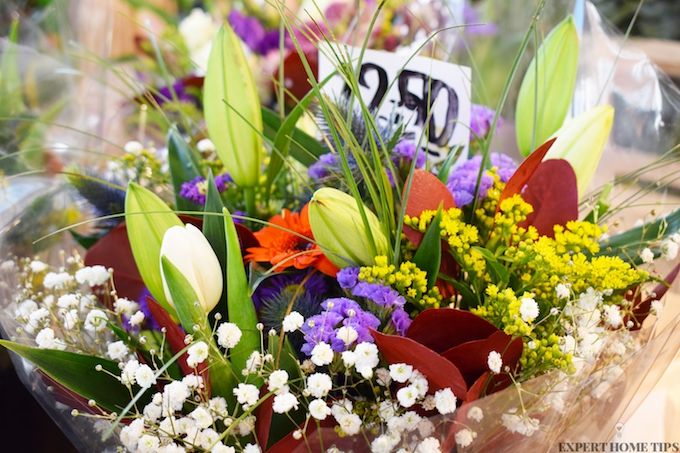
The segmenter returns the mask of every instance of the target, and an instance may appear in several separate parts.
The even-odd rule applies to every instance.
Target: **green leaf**
[[[439,180],[445,184],[447,184],[450,173],[452,167],[461,155],[463,150],[462,146],[458,146],[450,150],[448,155],[444,161],[440,166],[437,175]]]
[[[600,244],[601,249],[598,255],[603,256],[617,256],[625,261],[640,264],[641,260],[638,254],[641,249],[648,246],[649,243],[663,239],[680,231],[680,209],[678,209],[668,215],[653,222],[648,223],[611,237],[607,240],[601,241]]]
[[[223,216],[209,215],[204,215],[202,231],[213,249],[219,261],[224,276],[226,270],[226,242]],[[224,206],[218,190],[215,184],[211,171],[208,176],[207,185],[206,204],[205,202],[204,213],[215,213],[222,214]],[[226,285],[223,285],[223,293],[220,301],[213,311],[221,313],[224,319],[227,319],[226,294]]]
[[[467,310],[474,308],[478,306],[480,302],[479,298],[469,286],[459,281],[451,280],[450,282],[452,285],[460,295],[461,297],[460,309]]]
[[[309,166],[316,162],[319,156],[329,151],[316,139],[300,129],[296,127],[292,131],[292,139],[290,140],[289,149],[290,155],[305,166]],[[281,129],[283,122],[275,112],[263,107],[262,112],[264,127],[264,136],[269,139],[273,143],[279,130]]]
[[[440,225],[442,213],[440,208],[426,231],[419,247],[413,258],[413,262],[422,270],[427,272],[428,284],[428,289],[435,285],[441,263],[441,234]]]
[[[93,235],[87,236],[88,235],[83,235],[73,230],[69,230],[69,232],[75,241],[82,247],[88,249],[94,245],[102,236],[97,235]]]
[[[233,220],[227,208],[223,209],[227,248],[227,267],[226,278],[229,321],[237,325],[242,332],[241,340],[231,351],[230,359],[234,368],[239,372],[245,368],[247,359],[252,352],[260,349],[260,334],[256,327],[258,322],[247,279],[241,253],[239,240]]]
[[[25,108],[22,96],[22,81],[19,68],[17,50],[19,19],[15,17],[11,23],[8,37],[3,54],[0,58],[0,115],[4,117],[17,114]]]
[[[516,130],[518,147],[521,153],[526,156],[552,136],[563,124],[568,112],[575,85],[578,65],[579,39],[573,17],[569,16],[554,28],[542,43],[526,72],[519,92],[516,110]]]
[[[127,405],[130,399],[130,394],[126,387],[104,371],[96,371],[95,367],[100,364],[103,369],[115,375],[120,375],[118,364],[112,361],[98,357],[65,351],[35,348],[4,340],[0,340],[0,345],[16,353],[34,364],[54,380],[86,399],[94,399],[99,406],[109,411],[116,412]]]
[[[197,206],[179,195],[183,183],[187,182],[201,175],[198,169],[199,168],[197,159],[191,149],[176,129],[174,127],[169,130],[167,141],[168,147],[168,159],[170,174],[175,194],[175,203],[178,210],[183,211],[188,211],[197,210]]]
[[[259,183],[262,147],[262,117],[259,99],[249,64],[243,52],[241,41],[226,22],[214,38],[208,64],[207,72],[204,83],[204,110],[207,129],[222,162],[238,186],[253,187]]]
[[[492,281],[496,284],[505,286],[509,281],[510,275],[508,269],[504,267],[490,251],[482,247],[474,246],[473,249],[479,252],[485,258]]]
[[[165,297],[160,268],[160,250],[164,234],[171,226],[183,226],[182,222],[172,210],[158,197],[150,191],[135,183],[129,183],[125,203],[125,216],[128,235],[132,251],[137,267],[144,282],[154,298],[170,315],[176,318],[175,310]]]

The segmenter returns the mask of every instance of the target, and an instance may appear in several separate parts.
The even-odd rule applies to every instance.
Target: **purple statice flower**
[[[398,308],[392,312],[391,318],[391,322],[395,329],[398,335],[404,336],[408,330],[412,322],[411,318],[406,311],[402,308]]]
[[[400,308],[404,306],[406,301],[396,290],[388,286],[376,283],[358,282],[352,290],[352,295],[365,298],[373,302],[380,307],[391,308]]]
[[[173,84],[171,90],[169,86],[164,86],[158,89],[158,93],[153,96],[155,100],[161,107],[164,103],[174,101],[173,92],[178,101],[192,103],[198,105],[199,101],[197,97],[189,92],[186,88],[186,86],[183,80],[180,80]]]
[[[340,161],[339,156],[334,153],[326,153],[319,156],[318,161],[308,167],[308,174],[310,178],[317,181],[325,178],[329,176],[334,172],[339,171]]]
[[[354,328],[358,334],[357,343],[366,342],[374,342],[369,330],[379,328],[380,320],[368,311],[363,310],[357,302],[347,298],[341,297],[328,299],[322,303],[323,311],[319,314],[308,318],[302,328],[305,342],[301,349],[303,353],[309,356],[315,345],[321,342],[329,343],[334,351],[339,352],[347,350],[347,346],[337,335],[339,327],[348,326]]]
[[[465,29],[465,33],[470,36],[474,35],[481,36],[493,36],[498,32],[498,28],[496,24],[492,23],[484,23],[479,13],[475,7],[468,2],[465,2],[463,12],[463,20],[466,25]]]
[[[470,140],[480,139],[486,136],[489,131],[495,115],[495,111],[492,109],[483,105],[473,104],[471,109],[470,132]],[[497,127],[501,127],[503,120],[499,117],[497,124]]]
[[[426,153],[421,149],[417,148],[416,143],[410,140],[400,140],[394,148],[392,152],[392,159],[396,166],[403,163],[410,165],[414,158],[416,159],[415,167],[420,168],[424,167],[426,162]]]
[[[243,14],[235,9],[232,9],[228,16],[228,21],[235,33],[248,47],[252,51],[256,53],[260,53],[259,51],[262,40],[265,38],[265,29],[257,19]]]
[[[358,281],[359,267],[346,267],[337,272],[336,278],[341,288],[346,289],[352,289],[357,285]]]
[[[188,200],[197,205],[204,205],[206,201],[207,188],[206,179],[201,176],[199,176],[189,181],[184,182],[181,186],[179,195],[183,198]],[[224,173],[215,177],[214,181],[217,189],[220,193],[224,192],[233,180],[228,173]]]
[[[454,169],[449,176],[447,184],[448,189],[453,195],[457,206],[462,207],[468,205],[473,201],[476,182],[482,159],[482,155],[476,155]],[[498,173],[501,181],[507,182],[514,172],[516,168],[516,164],[509,156],[498,153],[491,153],[490,158],[491,166],[497,168]],[[478,193],[480,198],[485,198],[489,190],[493,184],[493,178],[488,172],[484,172],[480,181],[480,185]]]

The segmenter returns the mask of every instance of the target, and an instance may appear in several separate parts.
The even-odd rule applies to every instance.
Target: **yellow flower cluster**
[[[428,290],[427,285],[427,273],[419,268],[413,263],[409,261],[402,262],[397,269],[396,265],[389,264],[386,256],[379,256],[375,258],[375,264],[372,266],[361,267],[359,272],[358,279],[368,283],[379,283],[390,286],[396,290],[410,302],[420,306],[439,308],[442,298],[437,287],[434,287]]]
[[[493,169],[487,172],[494,180],[492,187],[488,190],[486,198],[483,199],[475,212],[476,222],[482,233],[482,237],[486,237],[488,232],[492,230],[494,225],[497,205],[501,195],[505,187],[505,183],[501,181],[499,176],[495,170]]]
[[[521,366],[524,373],[529,376],[536,375],[556,368],[568,372],[573,372],[574,368],[572,354],[563,352],[560,347],[560,337],[553,333],[549,333],[541,326],[537,326],[535,330],[535,338],[528,339],[524,339],[525,344],[520,361]]]
[[[503,290],[499,289],[496,285],[491,284],[486,287],[484,303],[481,306],[471,309],[472,312],[486,319],[501,329],[507,334],[513,336],[520,336],[524,337],[530,335],[532,331],[532,324],[525,322],[522,318],[520,314],[521,299],[516,296],[512,289],[508,288]],[[530,293],[524,293],[523,297],[531,297]]]

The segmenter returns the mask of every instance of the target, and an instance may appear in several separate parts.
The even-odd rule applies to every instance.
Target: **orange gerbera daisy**
[[[309,221],[307,205],[298,213],[284,209],[282,213],[273,217],[268,221],[273,225],[264,227],[260,231],[253,233],[261,246],[247,248],[246,260],[258,262],[270,262],[278,272],[291,267],[302,269],[313,267],[328,275],[334,276],[339,269],[329,261],[318,246],[306,238],[314,239]]]

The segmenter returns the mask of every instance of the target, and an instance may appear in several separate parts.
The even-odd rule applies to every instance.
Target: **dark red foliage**
[[[434,175],[427,170],[416,169],[414,172],[410,192],[406,194],[406,187],[404,187],[403,199],[406,199],[406,206],[405,213],[409,216],[419,216],[424,210],[438,210],[441,206],[444,210],[456,207],[453,196],[444,183],[443,183]],[[418,232],[409,227],[404,226],[404,232],[409,240],[417,246],[422,238],[422,233]]]

